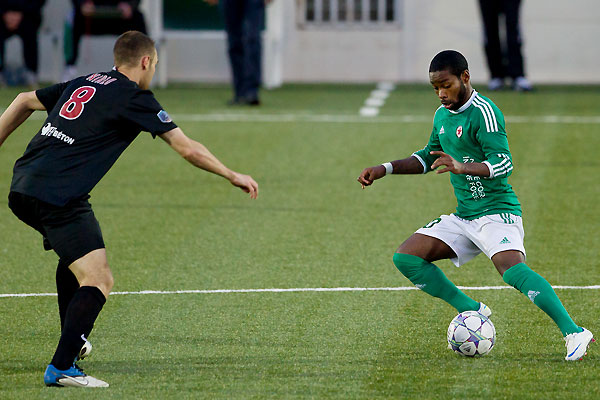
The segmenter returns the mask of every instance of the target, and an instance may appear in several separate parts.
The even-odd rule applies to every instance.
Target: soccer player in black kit
[[[108,264],[101,230],[88,201],[89,193],[141,131],[147,131],[154,137],[158,136],[194,166],[222,176],[254,198],[258,196],[258,185],[251,177],[228,169],[200,143],[189,138],[172,121],[148,89],[158,61],[154,43],[147,35],[130,30],[119,37],[114,46],[114,67],[112,71],[92,74],[32,92],[20,93],[0,117],[0,147],[8,136],[36,110],[47,110],[48,116],[39,132],[33,137],[22,157],[16,161],[9,197],[9,206],[16,216],[42,234],[46,250],[53,249],[59,257],[56,278],[61,329],[61,336],[55,353],[44,374],[44,383],[49,386],[108,387],[108,383],[85,374],[74,362],[88,343],[86,339],[113,286],[113,278]]]

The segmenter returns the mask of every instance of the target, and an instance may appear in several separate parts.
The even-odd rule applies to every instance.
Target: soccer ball
[[[495,327],[489,318],[476,311],[466,311],[457,315],[451,322],[448,328],[447,339],[449,344],[448,348],[463,356],[473,357],[482,356],[490,352],[495,343]]]

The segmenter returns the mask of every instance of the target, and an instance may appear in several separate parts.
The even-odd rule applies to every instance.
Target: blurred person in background
[[[146,27],[143,15],[139,10],[140,0],[72,0],[73,6],[70,23],[65,30],[65,58],[66,66],[63,74],[62,81],[68,81],[78,76],[76,65],[79,54],[79,44],[83,35],[105,35],[110,34],[119,35],[127,31],[138,31],[146,34]]]
[[[262,42],[261,31],[264,25],[265,4],[269,4],[272,0],[204,0],[207,4],[214,5],[220,4],[224,18],[227,37],[228,53],[232,74],[232,81],[234,94],[228,105],[247,105],[256,106],[260,105],[259,93],[262,77]]]
[[[38,33],[41,23],[41,10],[46,0],[0,0],[0,13],[2,16],[0,26],[0,83],[5,84],[6,82],[4,77],[5,45],[6,40],[12,36],[17,35],[21,38],[23,46],[23,55],[26,69],[25,76],[25,83],[29,86],[33,87],[37,86],[38,58]]]
[[[517,91],[529,91],[534,88],[525,76],[521,50],[522,42],[519,19],[521,0],[479,0],[484,30],[484,48],[491,77],[487,87],[491,90],[499,90],[503,88],[505,83],[505,78],[512,78],[512,88]],[[500,15],[504,16],[505,30],[501,35]],[[501,44],[501,37],[507,42]]]

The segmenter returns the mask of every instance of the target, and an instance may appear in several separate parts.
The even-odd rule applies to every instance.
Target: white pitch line
[[[198,122],[255,122],[278,123],[378,123],[390,124],[413,123],[426,123],[431,124],[433,120],[433,115],[418,115],[376,116],[366,117],[349,114],[317,114],[302,112],[300,113],[266,114],[230,113],[209,113],[205,114],[183,113],[171,114],[173,121]],[[543,115],[541,116],[504,116],[507,122],[515,124],[528,124],[532,123],[549,124],[561,124],[594,125],[600,124],[600,116]],[[36,112],[29,119],[43,122],[46,118],[46,113]]]
[[[202,290],[185,290],[163,291],[158,290],[128,291],[112,292],[111,295],[139,295],[160,294],[164,295],[173,294],[218,294],[241,293],[271,293],[294,292],[352,292],[375,291],[403,291],[420,290],[411,285],[410,287],[343,287],[321,288],[275,288],[253,289],[224,289]],[[56,293],[18,293],[16,294],[0,294],[0,298],[29,297],[39,297],[56,296]],[[473,287],[465,286],[457,286],[462,290],[493,290],[514,289],[510,286],[477,286]],[[557,285],[552,287],[556,289],[595,290],[600,289],[600,285],[582,286],[571,286]]]

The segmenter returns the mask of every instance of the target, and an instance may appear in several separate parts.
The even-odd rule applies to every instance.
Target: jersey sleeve
[[[431,171],[431,166],[433,163],[439,156],[429,154],[432,151],[441,151],[442,149],[439,138],[439,131],[436,125],[435,118],[434,119],[434,123],[432,131],[429,140],[428,144],[422,149],[413,153],[412,156],[417,158],[423,166],[423,173],[427,173]]]
[[[68,85],[68,82],[63,82],[44,88],[36,90],[35,92],[38,99],[44,106],[49,113],[53,109],[65,90]]]
[[[153,137],[169,131],[177,127],[168,114],[162,107],[154,97],[153,93],[148,90],[138,90],[133,95],[129,101],[121,111],[124,118],[135,125],[141,130],[151,133]]]
[[[512,158],[509,148],[505,126],[504,118],[501,112],[496,106],[489,103],[479,103],[480,119],[480,125],[476,135],[486,159],[483,163],[487,165],[490,171],[490,175],[488,179],[507,177],[511,174],[513,169]]]

